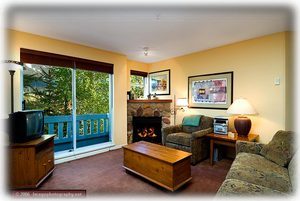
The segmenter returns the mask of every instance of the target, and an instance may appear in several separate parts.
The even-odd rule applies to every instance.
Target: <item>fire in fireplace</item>
[[[135,117],[134,115],[132,123],[133,125],[133,142],[137,142],[142,140],[145,141],[156,143],[161,143],[161,135],[162,121],[162,117]]]
[[[150,127],[150,128],[145,127],[144,129],[138,129],[137,133],[138,133],[139,136],[143,138],[148,137],[152,137],[152,138],[157,136],[155,133],[155,129],[154,127]]]

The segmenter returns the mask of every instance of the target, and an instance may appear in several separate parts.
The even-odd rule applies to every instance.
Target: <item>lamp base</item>
[[[251,126],[252,124],[250,119],[246,117],[241,116],[241,117],[236,118],[234,121],[234,125],[237,132],[239,136],[246,136],[248,135],[251,128]]]

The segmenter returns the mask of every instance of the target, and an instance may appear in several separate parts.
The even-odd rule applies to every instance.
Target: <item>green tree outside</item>
[[[133,93],[136,98],[139,98],[144,96],[144,77],[135,75],[131,75],[130,77],[131,87],[131,93]]]
[[[24,69],[24,99],[26,102],[26,109],[42,109],[45,111],[45,115],[70,115],[72,112],[72,70],[67,68],[61,68],[52,66],[38,65],[29,65],[32,67]],[[77,68],[76,73],[76,101],[77,114],[109,113],[109,74],[105,73],[81,70]]]

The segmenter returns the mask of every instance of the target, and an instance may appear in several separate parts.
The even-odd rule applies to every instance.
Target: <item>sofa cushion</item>
[[[290,192],[292,189],[287,168],[282,167],[275,163],[266,159],[262,156],[254,154],[246,153],[239,153],[233,163],[226,177],[228,179],[236,179],[248,182],[253,184],[260,185],[265,187],[274,189],[278,191],[285,192]]]
[[[201,130],[200,129],[200,126],[182,126],[183,132],[187,133],[191,133],[197,131]]]
[[[166,145],[168,147],[184,151],[192,153],[191,151],[191,147],[186,146],[178,144],[174,144],[174,143],[167,142]]]
[[[291,159],[294,153],[293,144],[294,143],[293,134],[291,131],[282,131],[280,130],[274,135],[272,139],[268,144],[263,147],[260,153],[262,155],[266,158],[282,166],[287,166]]]
[[[272,195],[276,194],[283,195],[287,195],[279,191],[269,188],[259,185],[253,184],[248,182],[235,179],[226,179],[218,190],[217,194],[218,196],[229,195],[238,195],[242,196],[243,195]]]
[[[172,133],[167,136],[166,140],[167,144],[169,142],[176,144],[178,144],[186,146],[190,146],[191,144],[191,134],[187,133]]]
[[[297,184],[298,179],[296,171],[297,171],[296,166],[297,168],[297,162],[296,162],[299,155],[299,151],[297,151],[294,155],[289,164],[288,167],[289,176],[290,178],[293,190],[297,188],[296,184]]]

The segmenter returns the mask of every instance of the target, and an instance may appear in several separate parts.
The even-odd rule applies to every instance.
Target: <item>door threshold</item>
[[[97,145],[92,145],[84,147],[78,148],[74,151],[75,150],[69,150],[57,152],[54,154],[55,160],[55,164],[58,164],[74,160],[90,156],[105,152],[111,150],[109,149],[113,147],[116,145],[112,142],[104,142],[106,143],[95,144]]]

